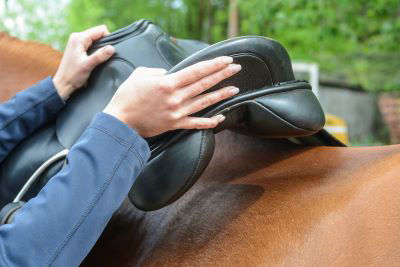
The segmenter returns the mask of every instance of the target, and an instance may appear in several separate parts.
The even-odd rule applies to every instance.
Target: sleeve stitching
[[[114,135],[107,129],[102,127],[91,125],[93,126],[89,126],[88,129],[92,128],[102,132],[108,135],[114,139],[122,145],[127,146],[125,145],[130,145],[131,143],[135,143],[135,142],[138,137],[139,136],[135,136],[135,140],[134,138],[131,142],[120,137]]]
[[[122,145],[130,145],[130,147],[129,151],[130,151],[137,156],[140,162],[142,168],[145,164],[145,162],[142,156],[133,145],[136,144],[139,137],[138,134],[132,142],[128,142],[128,141],[116,136],[111,134],[110,131],[105,128],[96,126],[91,126],[88,128],[92,128],[100,131],[108,135],[114,139],[116,141]]]
[[[141,155],[134,146],[131,146],[129,149],[129,151],[136,155],[137,158],[139,159],[141,167],[143,168],[145,164],[143,157]]]

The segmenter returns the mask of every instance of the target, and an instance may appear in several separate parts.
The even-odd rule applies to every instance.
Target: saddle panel
[[[247,127],[250,132],[266,138],[282,138],[304,136],[315,134],[325,123],[325,117],[322,109],[318,101],[310,89],[298,89],[291,91],[274,94],[258,98],[248,103]]]
[[[303,145],[312,146],[331,146],[346,147],[346,145],[341,142],[341,141],[337,139],[324,129],[322,129],[313,135],[296,137],[295,139],[297,143],[299,143]]]

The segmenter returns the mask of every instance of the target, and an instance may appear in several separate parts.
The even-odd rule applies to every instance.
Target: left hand
[[[63,100],[67,100],[73,92],[84,85],[93,69],[98,65],[106,61],[114,54],[115,50],[110,44],[98,50],[94,53],[90,55],[87,54],[87,51],[93,42],[109,34],[107,27],[104,24],[78,33],[72,33],[69,38],[64,54],[59,67],[53,79],[53,82],[59,94]]]

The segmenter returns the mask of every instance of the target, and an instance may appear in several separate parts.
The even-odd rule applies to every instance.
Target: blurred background
[[[172,35],[181,38],[202,40],[208,43],[214,43],[232,37],[244,35],[259,35],[276,39],[286,47],[294,63],[294,69],[298,78],[310,80],[328,117],[328,129],[344,139],[349,138],[350,145],[376,145],[400,142],[400,0],[392,0],[227,0],[121,0],[117,1],[103,0],[0,0],[0,30],[24,40],[36,40],[62,50],[70,33],[74,31],[80,31],[99,24],[106,24],[112,32],[142,18],[150,19]]]

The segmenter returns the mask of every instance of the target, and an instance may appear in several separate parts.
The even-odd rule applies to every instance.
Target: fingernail
[[[233,62],[233,58],[228,56],[225,56],[221,57],[223,63],[225,64],[229,64]]]
[[[238,93],[239,93],[240,89],[239,91],[239,88],[235,87],[232,87],[229,91],[230,93],[234,95]]]
[[[232,73],[235,73],[240,71],[241,69],[241,65],[237,64],[231,64],[229,67]]]
[[[225,120],[225,116],[221,114],[219,115],[216,116],[216,117],[219,123]]]
[[[109,45],[104,48],[106,53],[109,54],[113,54],[115,52],[115,48],[113,46]]]

